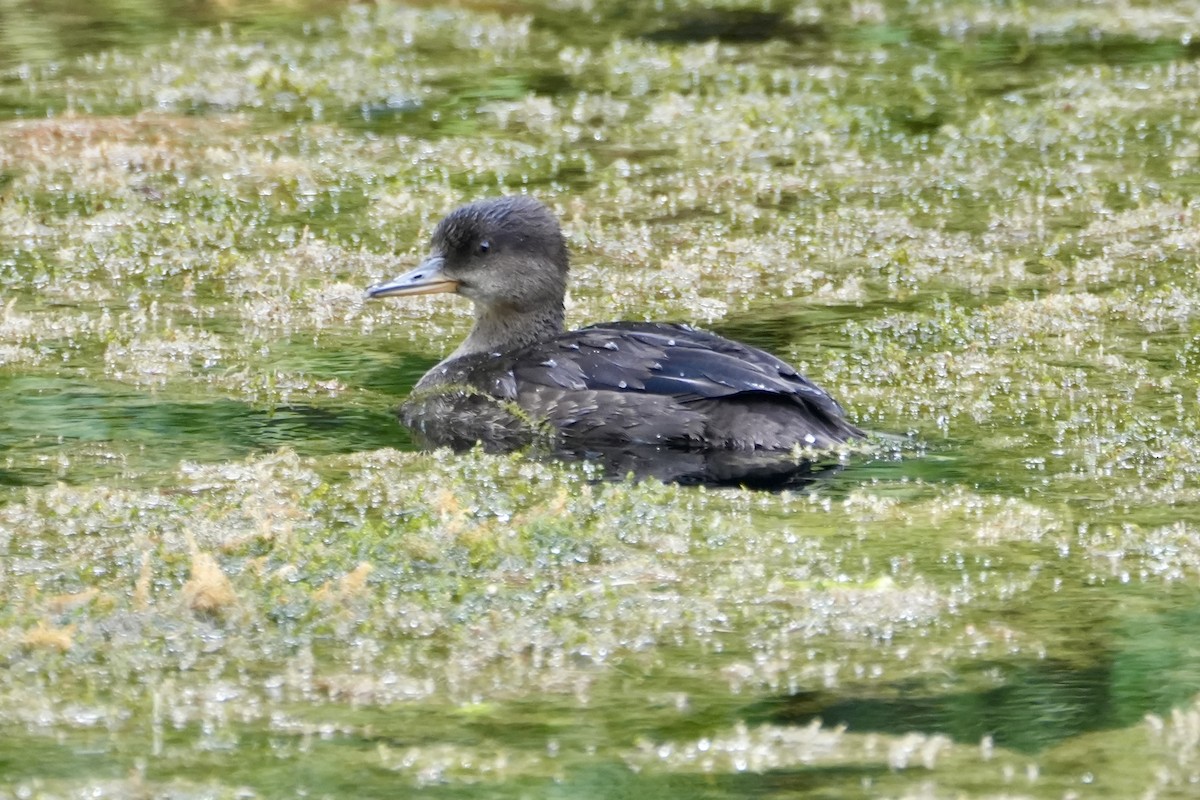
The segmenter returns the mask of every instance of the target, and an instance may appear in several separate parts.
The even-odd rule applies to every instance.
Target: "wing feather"
[[[831,444],[861,434],[845,419],[841,408],[829,395],[782,360],[758,349],[686,326],[661,323],[618,322],[592,326],[490,358],[491,394],[514,401],[570,436],[589,441],[612,440],[656,443],[671,442],[689,447],[724,442],[721,446],[778,447],[790,442]],[[464,365],[464,377],[474,369]]]
[[[763,351],[688,326],[659,323],[606,323],[566,333],[513,354],[513,371],[518,384],[533,384],[573,390],[626,391],[669,396],[682,403],[752,392],[788,397],[825,412],[840,415],[842,410],[830,396],[783,361]]]

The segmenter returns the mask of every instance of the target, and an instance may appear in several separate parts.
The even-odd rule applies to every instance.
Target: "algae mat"
[[[1198,3],[689,3],[524,2],[355,6],[231,2],[201,9],[164,2],[16,3],[0,19],[0,797],[1192,797],[1200,777],[1200,523],[1200,390]],[[535,192],[562,216],[573,256],[572,324],[623,318],[689,321],[776,351],[833,392],[877,441],[804,492],[765,493],[601,479],[595,467],[514,456],[414,452],[390,408],[470,327],[469,307],[449,297],[364,305],[362,288],[415,262],[436,219],[463,201],[505,192]]]

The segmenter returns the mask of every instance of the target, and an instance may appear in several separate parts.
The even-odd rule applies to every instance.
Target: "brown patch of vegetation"
[[[212,555],[198,551],[193,551],[190,579],[182,586],[182,596],[188,607],[195,611],[203,613],[220,613],[237,602],[237,597],[231,582]]]
[[[36,626],[27,630],[22,637],[22,645],[28,649],[47,650],[56,650],[60,652],[65,652],[71,648],[76,627],[72,625],[61,627],[50,626],[43,622],[39,622]]]

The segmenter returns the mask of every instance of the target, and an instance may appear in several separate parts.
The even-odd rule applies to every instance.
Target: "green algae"
[[[0,796],[579,796],[1190,797],[1197,782],[1200,674],[1196,667],[1198,408],[1196,125],[1195,3],[1143,6],[977,3],[529,3],[358,7],[198,31],[165,31],[153,5],[154,36],[68,58],[21,27],[24,65],[0,65],[0,493]],[[417,260],[436,219],[462,201],[504,191],[534,191],[561,215],[573,254],[572,321],[671,319],[703,324],[781,353],[836,395],[880,443],[798,494],[599,481],[599,468],[508,456],[413,452],[388,411],[470,326],[469,304],[443,298],[364,304],[361,289]]]

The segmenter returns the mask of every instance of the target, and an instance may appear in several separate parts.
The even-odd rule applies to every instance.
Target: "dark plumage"
[[[478,441],[499,450],[524,445],[543,430],[560,446],[579,451],[637,445],[681,451],[788,451],[797,446],[824,449],[863,436],[829,395],[783,361],[763,351],[689,326],[660,323],[614,322],[563,332],[563,306],[568,264],[566,245],[555,217],[539,202],[524,196],[481,201],[453,211],[434,230],[429,256],[414,270],[368,290],[370,298],[454,291],[475,301],[476,323],[466,341],[422,378],[401,410],[401,420],[432,445],[468,446]]]

